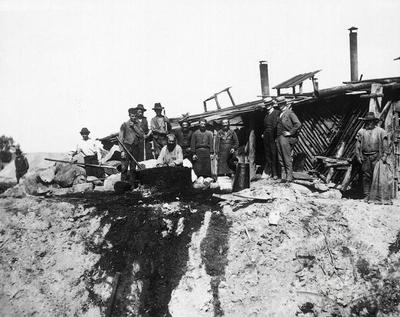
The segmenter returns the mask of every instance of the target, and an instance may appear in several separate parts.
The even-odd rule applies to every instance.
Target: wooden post
[[[214,97],[217,107],[217,109],[221,109],[218,99],[218,94],[215,94]]]
[[[203,102],[204,108],[204,112],[207,112],[207,108],[206,101]]]
[[[377,118],[378,117],[379,117],[381,111],[381,107],[382,97],[372,97],[374,98],[370,98],[369,108],[369,112],[373,112]],[[382,84],[378,83],[373,83],[371,86],[371,93],[372,95],[375,94],[383,95],[383,88]]]
[[[235,103],[229,90],[229,88],[227,88],[227,92],[233,106],[235,106]]]

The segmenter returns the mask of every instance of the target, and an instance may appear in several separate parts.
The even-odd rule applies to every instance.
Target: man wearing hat
[[[85,126],[80,132],[82,139],[78,143],[76,149],[71,155],[82,154],[85,164],[99,165],[99,163],[101,160],[101,154],[100,145],[94,140],[89,137],[90,132]],[[104,177],[104,170],[101,168],[93,167],[89,166],[85,166],[86,174],[88,176],[94,176],[100,178]]]
[[[149,139],[151,135],[151,131],[149,128],[147,118],[143,115],[146,110],[142,104],[138,104],[136,108],[135,107],[136,115],[136,120],[139,126],[142,131],[142,133],[140,136],[139,142],[139,146],[138,161],[141,161],[152,158],[151,152],[151,148],[149,143]]]
[[[180,128],[175,130],[174,132],[176,136],[178,146],[179,144],[182,149],[184,159],[187,158],[191,159],[192,158],[191,147],[191,140],[193,132],[190,128],[190,124],[189,121],[185,118],[184,118],[178,123],[180,124]]]
[[[156,114],[151,120],[150,128],[152,132],[155,152],[157,158],[161,150],[167,143],[167,135],[171,129],[171,126],[169,120],[166,116],[162,115],[163,108],[160,103],[155,103],[154,110]]]
[[[389,152],[389,145],[388,136],[385,130],[377,126],[379,120],[373,112],[368,112],[364,118],[358,118],[364,122],[364,128],[361,128],[358,132],[356,138],[355,154],[358,161],[362,166],[361,168],[362,172],[362,179],[364,198],[368,201],[370,192],[373,174],[376,163],[380,160],[384,163],[386,163]]]
[[[140,126],[138,121],[136,117],[136,108],[129,108],[128,110],[129,120],[123,123],[120,128],[119,134],[119,138],[126,148],[134,158],[138,161],[139,155],[139,148],[140,140],[144,140],[144,133]],[[121,181],[128,181],[132,184],[134,184],[136,179],[136,164],[131,157],[120,144],[121,158]],[[128,168],[129,170],[129,177],[128,174]]]
[[[281,113],[277,103],[270,96],[264,100],[264,104],[266,105],[267,113],[264,119],[264,131],[263,135],[262,135],[265,153],[265,158],[266,162],[262,178],[266,178],[273,177],[273,179],[278,179],[280,172],[279,174],[278,152],[276,143],[277,133],[277,125],[278,119]]]
[[[278,156],[279,164],[281,168],[281,178],[282,182],[289,182],[293,181],[293,160],[292,153],[293,147],[297,140],[298,134],[301,127],[301,123],[296,115],[290,108],[285,98],[281,96],[278,96],[275,101],[277,102],[277,107],[281,112],[277,120],[277,137],[276,141],[278,152]]]
[[[217,175],[226,175],[230,176],[233,172],[228,165],[228,161],[231,155],[235,153],[238,148],[239,144],[238,138],[235,132],[230,129],[230,123],[228,119],[222,119],[222,127],[217,133],[215,137],[215,153],[218,159],[217,171]]]
[[[15,155],[16,153],[14,164],[15,162],[15,166],[17,183],[19,183],[20,178],[24,176],[27,172],[29,168],[29,163],[27,159],[23,153],[22,152],[19,145],[16,146]]]

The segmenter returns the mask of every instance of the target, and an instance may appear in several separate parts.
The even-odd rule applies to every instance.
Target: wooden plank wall
[[[294,154],[303,153],[306,155],[305,168],[307,170],[315,168],[314,163],[314,157],[318,155],[327,156],[333,156],[342,142],[345,142],[345,147],[343,157],[352,157],[354,153],[356,132],[362,127],[363,122],[357,118],[364,116],[368,110],[368,101],[352,96],[343,96],[328,100],[318,101],[313,103],[300,105],[293,109],[298,116],[303,125],[299,135],[299,141],[294,147]]]

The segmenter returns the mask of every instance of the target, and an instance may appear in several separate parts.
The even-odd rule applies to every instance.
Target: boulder
[[[81,184],[77,184],[72,186],[71,191],[73,193],[82,193],[86,192],[91,191],[95,188],[94,187],[93,183],[83,183]]]
[[[85,179],[86,174],[85,169],[76,165],[65,163],[61,163],[56,165],[54,181],[55,182],[62,187],[70,187],[74,184],[81,183],[86,180]],[[79,179],[76,181],[77,177]]]
[[[115,174],[111,175],[105,179],[104,184],[104,190],[107,191],[114,191],[114,187],[115,183],[116,183],[121,180],[121,174],[119,173],[117,174]]]

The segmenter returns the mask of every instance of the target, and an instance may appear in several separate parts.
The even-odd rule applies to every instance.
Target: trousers
[[[363,192],[365,197],[369,197],[371,187],[373,174],[375,167],[376,164],[379,160],[379,155],[380,154],[376,153],[375,154],[367,155],[363,154],[362,167],[361,167],[363,175],[362,176]]]
[[[273,134],[274,133],[265,131],[263,141],[264,145],[265,157],[266,162],[264,170],[265,173],[272,176],[272,177],[277,176],[279,176],[278,167],[278,151],[276,142]]]
[[[294,145],[297,141],[297,138],[293,137],[286,137],[280,134],[276,141],[278,153],[278,159],[281,170],[282,175],[281,176],[282,180],[286,180],[293,181],[293,163],[292,150]]]
[[[123,159],[121,159],[121,181],[130,182],[132,185],[136,180],[136,164],[132,159],[129,154],[125,153],[126,157]],[[137,161],[139,154],[139,147],[138,145],[130,144],[124,144],[125,146]]]

